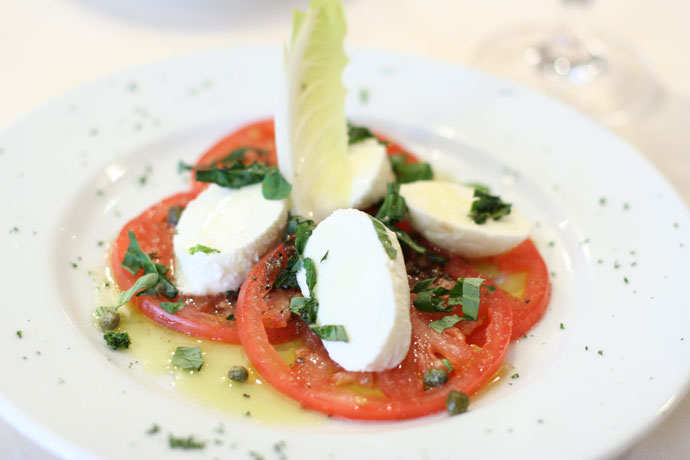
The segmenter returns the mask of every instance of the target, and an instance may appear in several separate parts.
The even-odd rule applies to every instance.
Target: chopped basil
[[[178,346],[173,355],[172,364],[182,369],[191,369],[200,370],[204,362],[201,352],[200,347],[188,347]]]
[[[197,441],[193,436],[181,437],[176,437],[171,434],[169,436],[169,447],[172,448],[187,450],[195,450],[204,449],[206,445],[204,441]]]
[[[459,322],[464,320],[465,318],[455,315],[448,315],[438,320],[432,321],[429,325],[433,330],[440,334],[445,330],[452,327]]]
[[[185,305],[183,301],[179,301],[177,302],[161,302],[160,304],[161,308],[168,312],[168,313],[173,314],[177,313],[185,307]]]
[[[274,282],[273,285],[283,289],[299,287],[296,278],[296,274],[302,267],[302,260],[298,254],[293,254],[288,260],[284,269],[279,273]]]
[[[443,318],[432,323],[437,323],[432,328],[440,333],[447,328],[452,326],[461,320],[476,320],[479,306],[479,288],[485,279],[479,278],[459,278],[453,288],[449,290],[441,286],[431,286],[437,278],[429,278],[416,283],[411,292],[418,294],[413,303],[418,310],[426,312],[447,312],[452,311],[452,306],[458,305],[462,305],[463,313],[464,317],[447,326],[445,326],[453,320]],[[442,298],[448,296],[447,301]]]
[[[310,329],[319,337],[323,340],[330,341],[337,341],[348,342],[349,340],[346,332],[344,326],[340,325],[326,325],[322,326],[314,325],[309,325]]]
[[[23,332],[21,330],[17,330],[16,332],[16,336],[20,339],[23,338]]]
[[[307,221],[303,221],[296,226],[295,235],[295,248],[298,254],[302,254],[308,240],[316,226],[314,222],[310,220],[305,220]]]
[[[262,195],[268,200],[281,200],[287,198],[290,194],[292,189],[292,185],[288,183],[279,171],[277,169],[267,174],[262,181]]]
[[[471,209],[469,215],[476,224],[484,224],[488,218],[492,218],[494,220],[498,220],[502,217],[510,214],[512,205],[503,202],[499,196],[494,196],[475,188],[474,195],[475,199],[472,203]]]
[[[317,280],[317,276],[314,261],[310,258],[303,258],[303,266],[306,272],[306,279],[311,298],[315,297],[313,291]]]
[[[197,244],[197,245],[188,249],[188,254],[193,255],[197,253],[203,253],[208,255],[214,253],[218,253],[222,252],[218,250],[201,244]]]
[[[291,216],[289,218],[283,238],[284,241],[288,240],[290,236],[292,236],[296,234],[297,227],[302,224],[308,224],[312,230],[315,226],[314,222],[311,220],[298,215]]]
[[[398,183],[408,183],[423,180],[429,180],[433,179],[433,172],[430,164],[425,162],[411,163],[407,163],[404,155],[393,155],[389,157],[390,162]]]
[[[326,260],[328,256],[329,253],[328,249],[321,259],[320,262],[322,262]]]
[[[283,177],[280,173],[277,167],[267,165],[263,163],[255,162],[249,165],[237,161],[229,166],[220,168],[213,164],[210,169],[196,170],[196,180],[202,182],[214,183],[220,186],[234,189],[262,182],[262,191],[264,198],[271,200],[276,200],[286,198],[290,194],[291,186]]]
[[[292,297],[290,304],[290,311],[298,315],[303,321],[309,325],[311,325],[315,323],[318,311],[318,302],[307,297]]]
[[[117,298],[117,304],[112,307],[100,307],[96,311],[96,315],[100,316],[103,311],[107,310],[114,311],[119,307],[128,302],[136,293],[142,289],[146,289],[147,290],[153,288],[158,282],[159,277],[157,273],[150,273],[144,275],[137,279],[134,285],[127,290],[119,294]]]
[[[375,230],[377,234],[378,238],[382,245],[385,251],[390,259],[396,259],[397,252],[392,243],[386,230],[386,227],[379,221],[375,218],[370,216],[372,222]]]
[[[350,145],[372,138],[376,138],[369,128],[361,126],[351,125],[353,124],[348,123],[348,142]]]
[[[453,370],[453,368],[449,360],[444,358],[442,361],[448,372],[449,373],[451,373]]]
[[[148,295],[156,296],[160,294],[169,299],[172,299],[177,296],[178,291],[169,279],[165,276],[169,269],[161,264],[153,262],[150,256],[142,251],[134,233],[130,231],[128,234],[129,238],[129,246],[122,263],[122,266],[135,276],[142,269],[145,275],[152,274],[157,275],[156,282],[151,286],[146,285],[147,289],[138,293],[137,296]],[[131,294],[129,298],[120,304],[121,305],[129,300]]]
[[[106,333],[103,337],[107,344],[113,349],[125,349],[129,347],[131,343],[131,340],[127,332],[120,333],[111,331]]]
[[[389,183],[387,186],[387,192],[380,208],[376,215],[377,219],[387,226],[390,227],[404,220],[408,210],[405,200],[399,193],[400,184],[394,183]]]
[[[479,288],[485,280],[481,278],[459,278],[449,294],[448,303],[449,306],[462,305],[463,314],[473,320],[477,319],[480,300],[480,293]]]

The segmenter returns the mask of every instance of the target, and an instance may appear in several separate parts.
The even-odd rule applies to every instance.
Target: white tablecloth
[[[53,96],[108,73],[151,61],[217,48],[282,42],[290,30],[290,8],[305,8],[306,0],[0,0],[0,129]],[[645,56],[664,92],[664,99],[647,116],[615,130],[647,155],[677,188],[686,201],[690,203],[690,29],[690,2],[679,0],[652,2],[648,0],[609,0],[594,3],[590,15],[590,23]],[[549,23],[559,16],[560,6],[558,0],[488,0],[481,2],[470,0],[345,0],[349,22],[348,44],[429,56],[466,65],[473,51],[485,38],[506,28],[532,23]],[[690,397],[685,397],[660,425],[636,443],[621,459],[628,460],[654,460],[688,458],[690,450]],[[55,458],[9,426],[0,420],[0,459],[50,459]]]

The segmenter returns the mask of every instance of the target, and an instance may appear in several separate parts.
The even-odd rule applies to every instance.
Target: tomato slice
[[[287,363],[270,343],[262,317],[268,306],[264,299],[264,286],[271,283],[273,275],[266,270],[267,262],[286,250],[280,246],[253,267],[241,289],[237,307],[237,323],[240,340],[248,357],[267,382],[283,393],[311,409],[346,418],[376,420],[407,419],[442,411],[449,391],[456,390],[471,394],[478,390],[500,367],[510,342],[512,315],[510,304],[501,290],[492,290],[493,282],[489,280],[481,291],[481,299],[478,320],[462,322],[440,334],[429,328],[429,322],[445,315],[444,313],[424,313],[411,306],[412,338],[410,350],[402,363],[393,369],[378,373],[366,372],[347,372],[330,359],[320,339],[302,322],[296,321],[300,340],[293,363]],[[423,376],[430,367],[444,368],[444,358],[453,368],[447,384],[429,389],[424,389]],[[477,272],[465,261],[454,257],[443,269],[453,278],[478,276]],[[452,314],[463,315],[459,305]]]
[[[168,328],[194,336],[229,343],[239,343],[235,320],[226,319],[228,315],[234,314],[237,300],[224,295],[206,296],[193,296],[181,295],[173,301],[181,300],[186,304],[183,309],[174,314],[169,313],[160,307],[160,303],[169,300],[163,297],[143,296],[136,296],[130,301],[150,319]],[[128,231],[134,232],[142,250],[148,254],[156,253],[156,261],[171,269],[170,275],[174,280],[174,261],[173,242],[174,226],[167,224],[168,210],[173,206],[184,207],[198,195],[197,191],[174,195],[154,205],[125,225],[115,241],[111,256],[111,265],[114,278],[120,289],[124,291],[132,286],[138,277],[127,271],[121,264],[129,245]],[[268,336],[272,342],[278,343],[295,339],[297,330],[293,324],[288,324],[289,314],[289,299],[275,299],[264,316],[268,328]]]
[[[511,251],[503,254],[473,261],[473,265],[481,272],[486,272],[488,276],[505,281],[510,277],[518,276],[522,278],[518,296],[505,292],[513,308],[513,330],[511,340],[516,340],[522,337],[541,319],[545,312],[549,302],[551,287],[548,278],[548,273],[545,262],[531,240],[527,239]]]
[[[277,156],[274,135],[274,125],[273,120],[262,120],[242,127],[221,140],[208,150],[196,163],[196,168],[203,168],[215,164],[221,167],[224,163],[217,163],[234,151],[240,148],[247,148],[243,158],[245,164],[256,162],[265,163],[271,166],[277,166]],[[206,188],[208,184],[197,182],[192,176],[191,191],[198,191]]]

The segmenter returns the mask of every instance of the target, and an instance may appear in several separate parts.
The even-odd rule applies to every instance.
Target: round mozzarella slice
[[[408,218],[411,226],[431,242],[455,254],[471,258],[485,257],[503,253],[515,247],[528,236],[530,229],[528,221],[514,211],[498,220],[489,219],[483,224],[476,224],[469,216],[475,189],[454,183],[435,181],[419,181],[401,185],[400,193],[404,198],[409,210]]]
[[[284,230],[287,216],[287,200],[266,200],[262,194],[261,183],[237,189],[224,188],[212,184],[187,206],[179,221],[173,241],[176,259],[175,268],[176,285],[182,293],[194,295],[210,295],[238,289],[250,268],[272,247]]]
[[[352,173],[353,180],[351,190],[350,207],[364,209],[371,206],[385,196],[387,189],[387,183],[395,181],[395,177],[387,155],[386,148],[375,139],[371,138],[350,145],[348,151],[348,159]]]
[[[372,218],[366,213],[353,209],[342,209],[334,212],[317,226],[305,246],[303,257],[312,259],[316,267],[317,279],[313,294],[319,304],[317,325],[343,325],[349,341],[323,341],[324,345],[330,357],[348,371],[380,371],[394,367],[404,359],[410,346],[411,335],[409,286],[402,251],[394,233],[382,226],[395,251],[395,257],[391,258],[386,251],[375,228]],[[296,277],[304,296],[311,297],[306,281],[305,272],[303,268]]]

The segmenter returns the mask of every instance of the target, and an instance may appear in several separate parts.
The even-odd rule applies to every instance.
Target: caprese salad
[[[548,304],[550,286],[544,261],[529,238],[530,224],[509,205],[485,188],[435,180],[433,170],[400,145],[364,127],[348,123],[345,112],[346,91],[341,80],[347,60],[342,46],[346,28],[342,5],[337,0],[313,0],[307,13],[295,12],[292,37],[285,51],[285,76],[275,120],[255,122],[235,131],[204,154],[195,165],[180,165],[193,176],[189,190],[164,199],[125,225],[112,247],[111,270],[121,292],[115,305],[97,308],[96,314],[106,342],[113,348],[127,348],[131,339],[119,324],[118,307],[129,302],[158,324],[192,336],[241,345],[254,368],[273,387],[310,409],[345,418],[377,420],[407,419],[447,410],[452,415],[466,411],[470,397],[498,372],[510,343],[521,337],[541,318]],[[179,347],[172,364],[199,371],[203,363],[198,349]],[[247,379],[247,370],[238,366],[229,370],[230,380]],[[287,359],[274,345],[293,342],[293,355]]]

